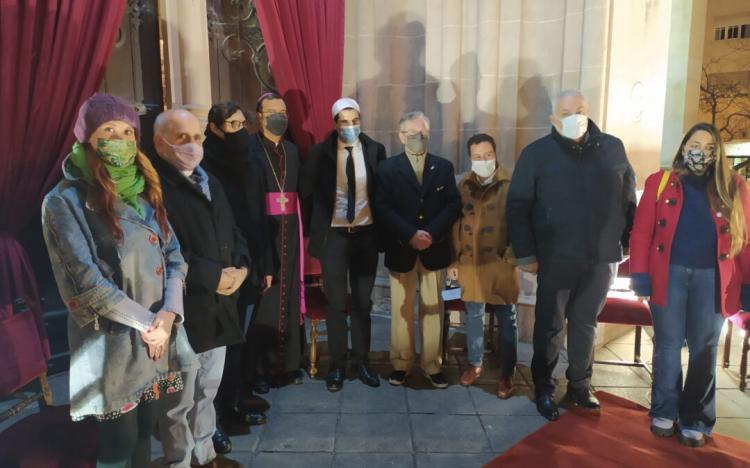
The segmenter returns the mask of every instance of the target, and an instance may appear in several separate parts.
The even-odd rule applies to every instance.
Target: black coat
[[[322,253],[323,242],[327,231],[331,225],[336,198],[337,180],[337,165],[338,133],[334,130],[324,141],[311,147],[308,152],[300,182],[300,190],[303,197],[312,197],[308,252],[318,259]],[[376,191],[376,172],[379,163],[387,158],[384,145],[373,140],[362,132],[359,137],[364,155],[367,177],[367,189],[372,211],[375,217],[372,207]]]
[[[635,206],[635,177],[621,140],[603,132],[589,119],[588,137],[582,145],[563,137],[553,128],[550,134],[533,142],[523,149],[513,173],[507,200],[506,213],[510,241],[517,259],[534,257],[541,262],[574,262],[611,263],[621,260],[622,246],[627,247]]]
[[[280,237],[283,217],[266,215],[266,193],[279,191],[274,171],[278,176],[279,168],[276,160],[272,159],[273,168],[268,165],[268,157],[260,133],[251,135],[249,147],[250,168],[253,178],[249,201],[250,213],[249,222],[258,233],[258,254],[259,268],[261,276],[271,275],[276,280],[279,276],[281,261],[280,253],[277,248],[277,242]],[[285,139],[281,139],[285,156],[285,167],[286,173],[284,191],[289,192],[299,192],[299,181],[301,170],[300,161],[296,145]],[[292,232],[297,233],[297,226],[292,226]]]
[[[262,247],[265,243],[265,235],[262,227],[252,221],[260,217],[264,206],[257,204],[261,196],[263,173],[251,159],[249,146],[241,148],[232,148],[211,132],[207,132],[207,137],[204,143],[204,158],[201,165],[211,174],[219,180],[226,194],[234,216],[235,221],[242,235],[246,239],[252,265],[250,274],[242,288],[242,293],[246,300],[241,303],[254,303],[259,291],[262,274],[260,270],[264,255]],[[248,138],[247,143],[251,143],[254,138]]]
[[[158,157],[152,158],[161,178],[164,203],[167,210],[169,221],[180,244],[181,252],[188,265],[188,273],[186,279],[186,296],[184,302],[184,325],[190,342],[194,350],[199,353],[218,347],[243,342],[243,335],[238,321],[237,306],[238,292],[230,296],[216,294],[223,267],[249,267],[250,261],[246,243],[236,226],[230,205],[220,183],[214,177],[209,175],[210,202],[197,187],[170,165]]]
[[[413,270],[418,257],[424,267],[430,270],[438,270],[449,266],[453,259],[451,235],[453,224],[461,213],[461,198],[457,188],[452,164],[447,160],[428,153],[425,161],[422,184],[419,183],[410,162],[404,152],[385,160],[379,165],[377,173],[377,188],[374,207],[385,246],[385,266],[396,272],[407,272]],[[409,241],[417,230],[426,230],[432,237],[432,246],[419,252],[410,246]]]

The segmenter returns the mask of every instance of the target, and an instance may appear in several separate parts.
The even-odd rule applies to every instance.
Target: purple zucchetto
[[[92,133],[102,124],[108,121],[122,121],[131,125],[134,129],[136,133],[136,139],[139,141],[140,136],[139,119],[138,115],[130,104],[124,100],[114,95],[103,93],[96,93],[84,102],[80,107],[74,129],[74,134],[77,140],[81,143],[86,143],[89,139]]]

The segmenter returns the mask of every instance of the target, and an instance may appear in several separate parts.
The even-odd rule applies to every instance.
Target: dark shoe
[[[335,368],[330,371],[326,379],[326,387],[329,392],[337,392],[341,390],[343,386],[344,376],[344,370],[340,368]]]
[[[501,377],[501,378],[498,384],[497,391],[497,397],[503,399],[507,399],[511,397],[513,393],[512,379],[508,377]]]
[[[201,465],[195,465],[191,464],[191,468],[242,468],[242,464],[234,460],[227,458],[222,457],[218,457],[208,463]]]
[[[555,421],[559,419],[559,411],[558,406],[555,402],[551,394],[545,394],[541,394],[536,397],[536,407],[539,413],[544,417],[550,421]]]
[[[568,387],[567,398],[572,404],[591,411],[599,411],[601,407],[599,400],[595,397],[589,388],[581,390],[574,390]]]
[[[255,393],[260,394],[265,394],[269,393],[270,389],[270,384],[269,380],[265,377],[258,377],[256,381],[252,383],[252,388]]]
[[[390,374],[389,379],[389,384],[396,386],[401,386],[406,382],[407,374],[405,371],[401,371],[395,370]]]
[[[286,383],[289,385],[299,385],[303,384],[304,380],[303,375],[301,370],[296,370],[298,371],[293,371],[288,373],[286,377]]]
[[[270,410],[270,403],[263,398],[253,394],[254,393],[250,392],[249,396],[240,400],[238,404],[239,407],[244,410],[249,411],[261,413]]]
[[[424,374],[432,386],[440,389],[444,389],[448,387],[448,381],[441,372],[433,374]]]
[[[684,435],[682,431],[678,435],[678,439],[679,443],[685,446],[695,448],[703,447],[706,442],[706,436],[702,434],[702,437],[698,438],[691,437]]]
[[[258,426],[267,424],[267,419],[264,413],[260,412],[256,412],[249,410],[244,411],[240,410],[238,412],[243,422],[249,426]]]
[[[241,409],[234,409],[230,411],[223,411],[220,416],[220,424],[227,425],[235,425],[240,424],[250,426],[266,425],[266,416],[261,412],[239,408]]]
[[[215,450],[217,454],[226,454],[232,452],[232,444],[230,439],[221,429],[217,427],[212,437],[213,445]]]
[[[380,380],[378,375],[370,369],[368,368],[366,364],[353,365],[352,371],[357,374],[358,378],[366,385],[373,387],[380,387]]]

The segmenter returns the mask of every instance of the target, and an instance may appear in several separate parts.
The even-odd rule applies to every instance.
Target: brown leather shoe
[[[498,384],[497,391],[497,396],[502,399],[507,399],[511,397],[513,393],[513,387],[511,378],[507,377],[502,377]]]
[[[232,459],[222,457],[218,457],[208,463],[203,465],[195,465],[191,464],[191,468],[242,468],[243,465],[236,461]]]
[[[471,367],[465,371],[460,378],[460,384],[464,386],[471,386],[480,376],[482,371],[482,367]]]

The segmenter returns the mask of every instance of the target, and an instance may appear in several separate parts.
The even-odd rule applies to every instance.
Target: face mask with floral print
[[[97,152],[106,164],[117,167],[127,167],[134,163],[137,152],[136,142],[131,140],[112,140],[99,138],[97,141]]]
[[[712,150],[706,151],[698,149],[688,149],[686,148],[683,153],[685,166],[693,173],[697,175],[701,175],[705,174],[716,159],[715,151]]]

